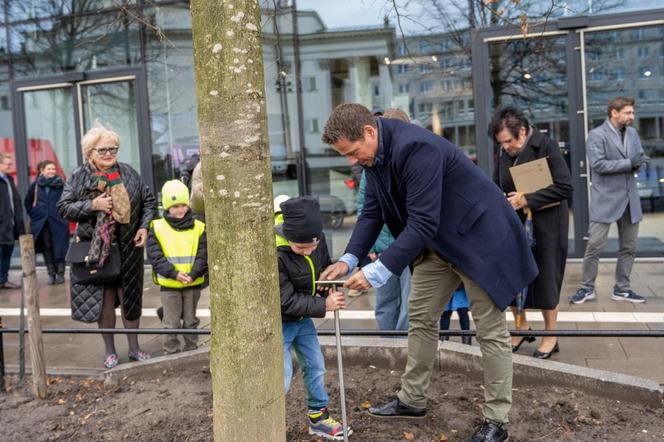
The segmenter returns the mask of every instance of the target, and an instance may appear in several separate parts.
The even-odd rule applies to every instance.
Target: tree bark
[[[214,437],[216,441],[285,441],[285,410],[280,306],[275,239],[273,228],[272,183],[266,120],[260,10],[257,0],[208,1],[191,0],[193,45],[208,246],[208,258],[211,288],[211,369],[213,393]]]

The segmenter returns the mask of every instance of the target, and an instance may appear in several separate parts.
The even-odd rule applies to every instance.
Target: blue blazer
[[[364,258],[376,240],[384,223],[397,240],[381,254],[380,260],[392,273],[397,275],[428,247],[443,259],[457,267],[485,290],[499,309],[504,310],[521,290],[534,279],[538,271],[521,222],[513,209],[495,184],[453,144],[423,128],[396,120],[378,118],[379,145],[374,165],[366,168],[367,185],[364,210],[356,225],[345,252]]]

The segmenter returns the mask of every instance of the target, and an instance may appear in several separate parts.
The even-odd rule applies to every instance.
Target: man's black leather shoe
[[[419,408],[411,407],[402,403],[397,397],[394,400],[389,402],[381,407],[371,407],[368,411],[370,415],[382,418],[424,418],[426,415],[426,408]]]
[[[480,427],[478,431],[474,434],[470,440],[472,442],[505,442],[508,438],[508,433],[506,429],[504,429],[502,425],[496,423],[489,420],[485,420]]]

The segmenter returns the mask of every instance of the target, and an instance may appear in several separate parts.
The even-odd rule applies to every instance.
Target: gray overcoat
[[[631,127],[627,127],[623,144],[620,135],[607,119],[603,124],[589,132],[586,149],[591,173],[590,212],[590,221],[610,224],[621,218],[629,204],[631,223],[639,223],[642,219],[642,210],[636,180],[636,172],[632,170],[630,158],[643,150],[639,137],[635,129]]]

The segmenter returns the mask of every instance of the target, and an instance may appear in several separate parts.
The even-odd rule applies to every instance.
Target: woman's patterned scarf
[[[96,195],[104,193],[111,196],[113,204],[112,210],[110,214],[103,211],[98,211],[96,215],[97,216],[96,223],[88,255],[90,262],[97,262],[99,267],[104,264],[110,252],[111,246],[115,237],[116,223],[124,224],[128,224],[130,219],[131,206],[128,193],[123,183],[118,166],[116,165],[105,171],[96,170],[93,186]]]

